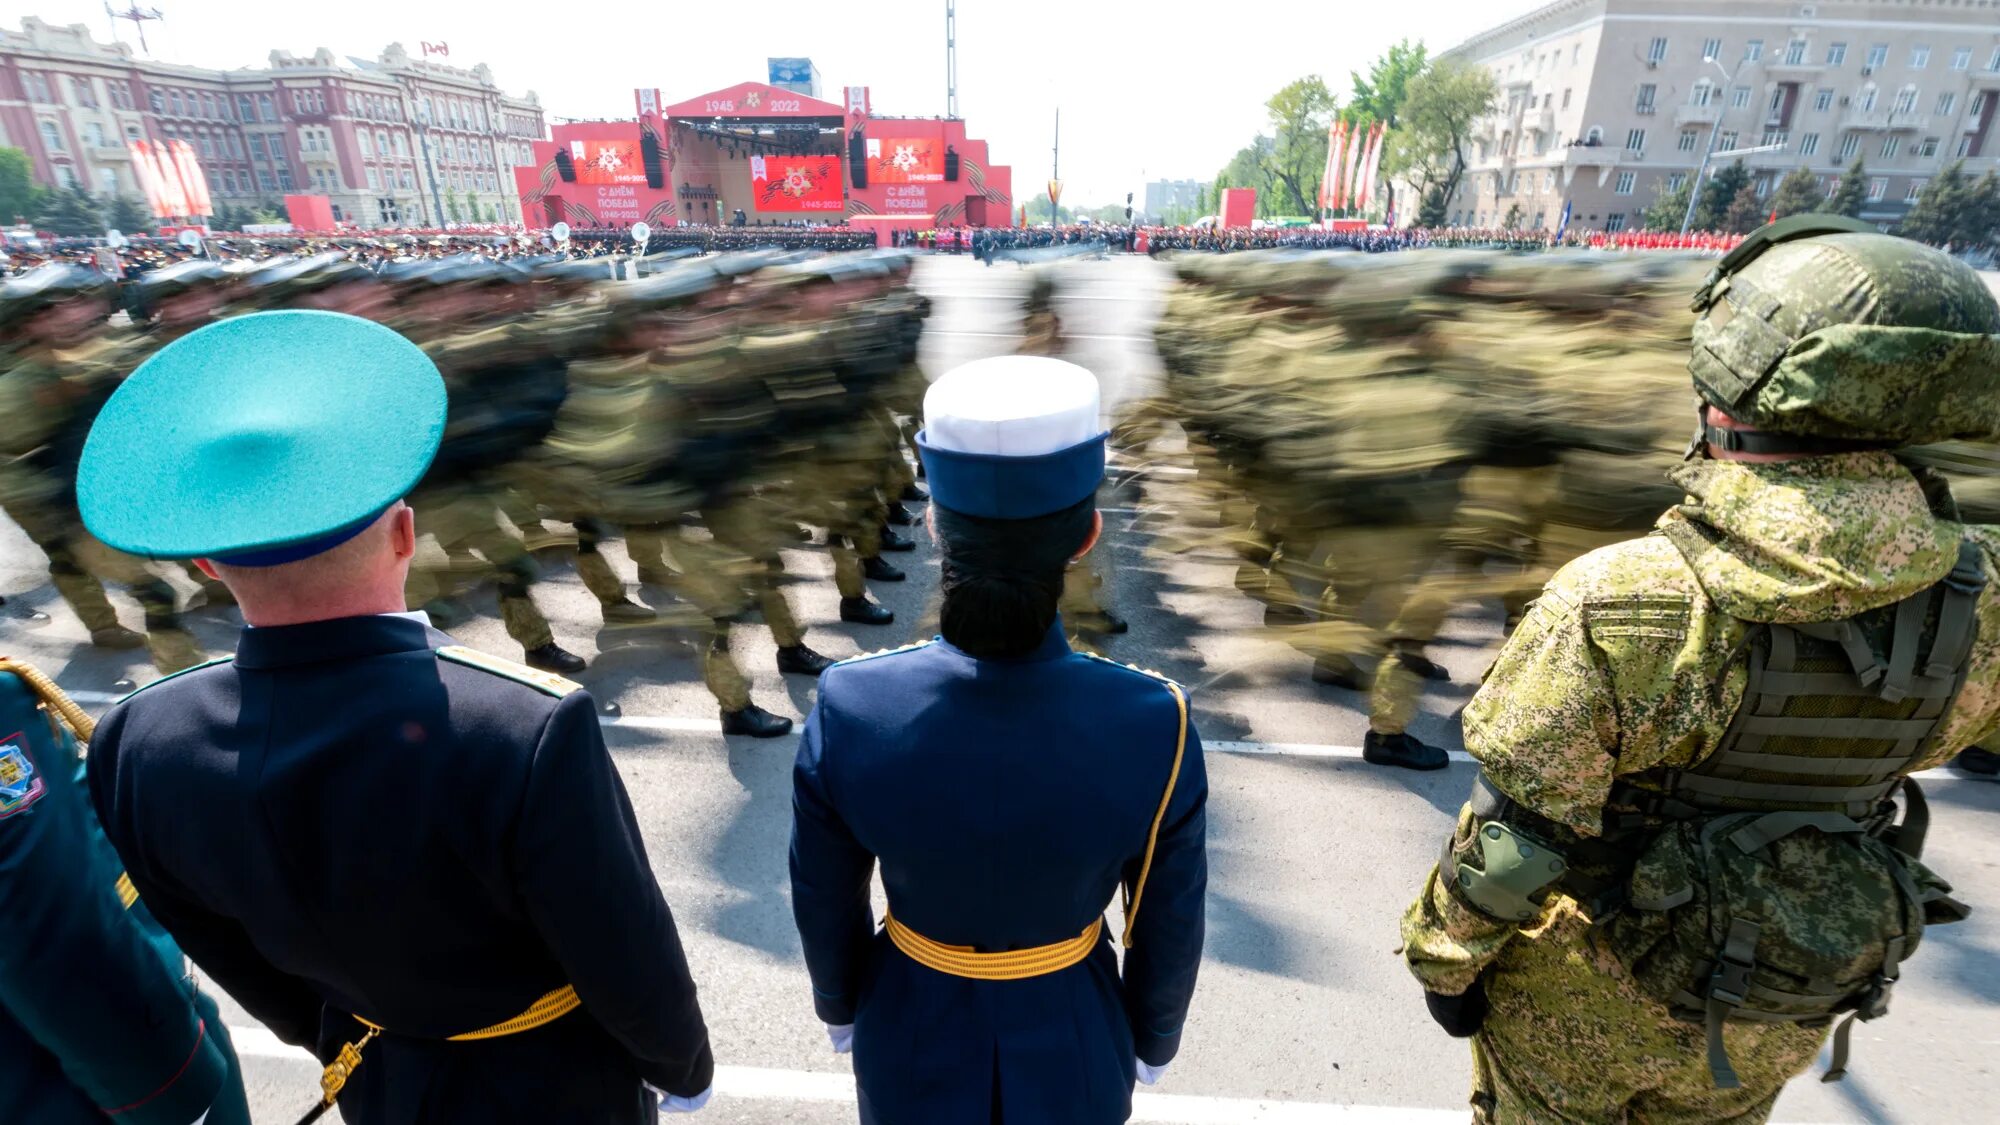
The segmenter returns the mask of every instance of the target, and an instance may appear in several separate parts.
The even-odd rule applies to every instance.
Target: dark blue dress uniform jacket
[[[391,1030],[368,1046],[339,1103],[349,1125],[428,1122],[652,1122],[654,1114],[640,1081],[687,1096],[710,1086],[713,1060],[683,951],[587,692],[556,697],[514,679],[441,659],[432,650],[450,640],[407,618],[374,616],[243,631],[235,662],[199,668],[136,693],[101,722],[89,765],[92,790],[103,820],[139,891],[194,960],[275,1034],[326,1059],[363,1031],[348,1015],[357,1012]],[[575,986],[583,1007],[535,1031],[472,1043],[441,1040],[507,1020],[564,983]],[[301,1112],[318,1091],[300,1089]]]
[[[1036,652],[1020,660],[978,660],[942,641],[840,664],[825,674],[797,756],[791,864],[795,911],[821,1020],[855,1026],[854,1063],[864,1121],[879,1125],[1099,1125],[1128,1119],[1135,1057],[1162,1066],[1175,1055],[1196,978],[1204,931],[1206,781],[1199,741],[1190,724],[1183,766],[1165,817],[1123,973],[1107,939],[1083,962],[1049,975],[1017,981],[972,980],[935,971],[904,956],[874,926],[869,899],[870,872],[878,862],[892,915],[936,942],[996,953],[1072,940],[1136,877],[1173,761],[1180,711],[1163,679],[1070,651],[1058,622]]]
[[[121,866],[90,811],[73,745],[57,737],[26,686],[14,675],[0,673],[0,912],[0,1122],[17,1125],[190,1125],[206,1111],[208,1125],[247,1125],[249,1119],[233,1050],[212,998],[196,994],[181,953],[149,917],[142,902],[127,910],[116,888]]]

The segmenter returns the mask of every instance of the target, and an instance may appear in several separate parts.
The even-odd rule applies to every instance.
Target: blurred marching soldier
[[[236,592],[247,624],[235,655],[136,691],[99,723],[88,764],[92,799],[139,895],[197,963],[268,1029],[327,1064],[311,1119],[336,1103],[352,1125],[432,1121],[628,1123],[704,1104],[714,1065],[685,958],[588,694],[568,680],[461,648],[404,609],[405,572],[417,546],[413,517],[401,499],[425,474],[447,427],[447,390],[422,349],[381,326],[338,314],[289,310],[238,317],[195,332],[154,354],[113,396],[93,429],[78,480],[85,521],[105,541],[156,558],[196,558]],[[144,506],[124,501],[135,487],[151,494]]]
[[[796,759],[791,867],[794,905],[818,1013],[837,1052],[853,1051],[862,1122],[874,1125],[1074,1122],[1107,1125],[1129,1118],[1133,1080],[1155,1083],[1177,1052],[1202,953],[1207,783],[1185,692],[1164,678],[1070,650],[1056,611],[1064,568],[1091,550],[1102,528],[1092,497],[1105,468],[1096,379],[1077,366],[1041,357],[995,357],[946,374],[927,394],[921,444],[932,492],[931,523],[943,553],[942,638],[837,664],[825,674]],[[1125,894],[1123,970],[1104,930],[1105,906],[1122,885]],[[875,929],[867,888],[878,862],[890,905],[884,929]]]
[[[522,539],[501,527],[500,508],[506,486],[496,470],[545,437],[566,388],[563,365],[547,354],[535,354],[519,325],[506,318],[518,303],[523,276],[511,266],[464,257],[402,267],[389,281],[400,293],[391,322],[408,331],[445,374],[453,414],[437,459],[411,501],[420,534],[433,533],[446,558],[443,566],[414,566],[409,600],[448,628],[467,614],[454,600],[463,579],[491,574],[498,582],[501,613],[509,635],[522,646],[529,666],[566,674],[582,670],[586,662],[556,643],[549,623],[530,595],[538,570]]]
[[[0,1008],[0,1118],[37,1125],[100,1125],[113,1120],[144,1125],[249,1125],[249,1115],[230,1037],[214,1001],[197,990],[184,957],[137,897],[87,803],[80,752],[94,725],[51,681],[31,667],[0,656],[0,733],[0,772],[0,896],[9,914],[0,931],[0,973],[8,983]]]
[[[2000,531],[1963,522],[1942,477],[1897,455],[1921,442],[2000,439],[2000,306],[1973,270],[1949,256],[1838,216],[1810,215],[1765,226],[1722,260],[1696,294],[1690,370],[1699,397],[1697,437],[1672,478],[1686,498],[1659,518],[1656,533],[1591,552],[1559,571],[1527,613],[1464,714],[1466,745],[1483,770],[1444,854],[1404,918],[1405,955],[1433,1017],[1452,1035],[1473,1038],[1475,1119],[1482,1122],[1761,1122],[1834,1031],[1830,1081],[1844,1072],[1853,1021],[1878,1019],[1927,926],[1961,920],[1968,911],[1922,860],[1928,805],[1911,777],[2000,729]]]
[[[121,650],[145,645],[159,670],[171,673],[200,662],[202,651],[181,623],[174,589],[137,559],[106,547],[91,537],[76,517],[75,469],[93,418],[129,368],[129,342],[118,339],[104,326],[112,290],[102,274],[77,266],[52,264],[0,284],[0,459],[0,507],[48,555],[52,583],[89,631],[93,645]],[[146,633],[143,637],[121,626],[99,579],[126,585],[145,610]]]

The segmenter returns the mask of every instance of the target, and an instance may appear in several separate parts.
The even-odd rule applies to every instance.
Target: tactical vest
[[[1952,569],[1940,582],[1893,605],[1834,622],[1756,625],[1753,629],[1744,699],[1717,749],[1694,768],[1650,770],[1616,787],[1605,820],[1605,844],[1629,857],[1620,892],[1597,919],[1597,931],[1645,989],[1681,1016],[1706,1025],[1709,1062],[1719,1089],[1738,1084],[1721,1037],[1725,1022],[1740,1020],[1824,1025],[1843,1012],[1827,1081],[1843,1075],[1852,1023],[1884,1015],[1902,960],[1914,952],[1925,924],[1960,920],[1967,911],[1919,861],[1928,822],[1927,805],[1909,772],[1929,751],[1966,679],[1985,576],[1980,548],[1966,540]],[[1896,824],[1898,796],[1907,812]]]

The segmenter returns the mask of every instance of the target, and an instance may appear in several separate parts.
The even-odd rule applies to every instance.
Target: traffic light
[[[1133,217],[1133,210],[1132,206],[1134,198],[1134,193],[1128,191],[1126,199],[1125,218],[1129,225]]]

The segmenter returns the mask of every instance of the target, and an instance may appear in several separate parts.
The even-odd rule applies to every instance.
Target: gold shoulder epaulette
[[[559,698],[582,689],[582,685],[563,677],[459,645],[443,646],[434,651],[438,658],[462,665],[479,669],[535,688],[549,695]]]
[[[1085,656],[1090,659],[1137,673],[1171,686],[1176,685],[1176,681],[1160,672],[1140,667],[1134,664],[1120,662],[1086,651],[1079,651],[1079,655]]]
[[[861,654],[835,662],[835,666],[846,665],[870,660],[915,650],[931,645],[935,641],[927,639],[898,647]]]
[[[208,660],[166,675],[134,689],[119,700],[121,704],[136,695],[172,680],[209,667],[233,661],[233,655],[226,655],[218,658]]]

